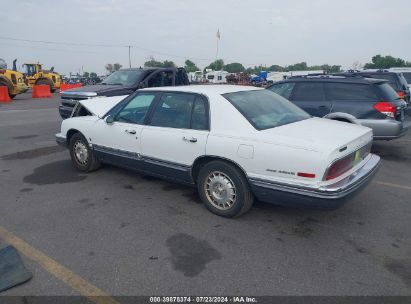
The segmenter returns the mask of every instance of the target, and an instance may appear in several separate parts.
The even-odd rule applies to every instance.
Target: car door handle
[[[324,109],[328,107],[324,105],[323,105],[322,105],[317,108]]]
[[[192,137],[190,138],[184,136],[182,139],[185,141],[188,141],[193,143],[197,142],[197,138]]]
[[[136,135],[136,131],[134,130],[125,130],[126,133],[134,135],[135,133]]]

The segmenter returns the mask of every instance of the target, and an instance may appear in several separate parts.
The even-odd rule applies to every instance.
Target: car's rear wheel
[[[69,146],[71,159],[74,165],[79,171],[86,172],[90,172],[99,168],[100,167],[100,163],[96,157],[95,157],[94,153],[90,147],[89,144],[83,135],[79,133],[75,133],[70,139]]]
[[[252,206],[254,198],[249,186],[247,180],[241,170],[235,166],[227,162],[216,160],[208,163],[202,167],[199,173],[197,184],[199,195],[208,210],[220,216],[229,217],[236,217],[248,211]]]

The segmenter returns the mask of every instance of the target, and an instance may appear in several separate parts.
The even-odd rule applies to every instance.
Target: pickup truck
[[[61,93],[61,104],[59,107],[60,116],[64,119],[69,118],[71,115],[75,106],[79,100],[89,99],[97,97],[105,97],[129,95],[139,89],[153,87],[174,86],[189,85],[189,80],[186,72],[184,68],[163,68],[150,67],[146,68],[138,68],[122,69],[115,72],[108,76],[104,81],[97,85],[90,85],[65,91]]]

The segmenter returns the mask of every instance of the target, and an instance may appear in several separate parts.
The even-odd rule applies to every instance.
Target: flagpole
[[[215,62],[218,58],[219,46],[219,39],[218,34],[216,38],[217,42],[216,47],[216,51]]]

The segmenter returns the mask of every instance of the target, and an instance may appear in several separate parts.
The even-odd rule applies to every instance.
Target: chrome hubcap
[[[236,200],[236,189],[231,179],[225,174],[221,172],[216,171],[209,174],[206,180],[205,186],[205,190],[208,201],[215,207],[221,210],[227,210],[232,207]]]
[[[82,165],[86,165],[88,161],[88,150],[86,146],[83,142],[79,141],[77,141],[74,145],[74,154],[78,163],[79,163]]]

